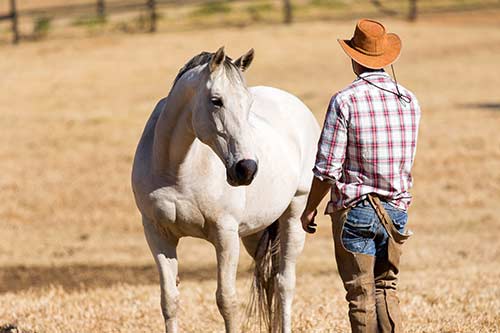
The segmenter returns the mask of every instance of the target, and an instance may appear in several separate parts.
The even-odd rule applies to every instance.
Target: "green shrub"
[[[106,23],[106,17],[100,16],[83,16],[74,20],[72,23],[73,26],[85,26],[91,28],[95,27],[100,26]]]
[[[345,0],[311,0],[310,3],[310,5],[320,7],[335,7],[337,8],[346,6],[346,4]]]
[[[274,8],[273,4],[268,3],[257,3],[259,4],[254,4],[248,5],[245,9],[245,10],[250,16],[253,21],[259,21],[261,20],[264,13],[272,11]]]
[[[51,28],[52,18],[43,16],[44,17],[39,17],[35,18],[33,29],[33,34],[34,38],[39,39],[43,38],[47,36]]]
[[[126,21],[122,21],[115,23],[113,29],[115,30],[128,33],[134,33],[148,31],[151,25],[151,19],[149,13],[143,12],[133,18]],[[156,13],[157,23],[165,17],[160,13]]]
[[[192,14],[196,16],[204,16],[217,14],[222,13],[227,13],[231,12],[231,7],[224,1],[214,1],[212,2],[204,3],[200,5],[201,6],[194,10]]]

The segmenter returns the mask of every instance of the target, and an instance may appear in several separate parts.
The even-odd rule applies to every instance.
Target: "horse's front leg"
[[[178,239],[174,237],[158,231],[157,227],[148,220],[143,218],[144,231],[148,244],[156,262],[160,277],[161,301],[161,306],[162,312],[165,322],[165,329],[167,333],[174,333],[178,332],[177,323],[177,317],[179,293],[177,286],[178,280],[178,264],[177,260],[176,247],[178,243]]]
[[[276,324],[281,325],[281,332],[286,333],[291,333],[292,313],[292,304],[294,296],[296,281],[296,260],[303,250],[305,239],[305,233],[302,228],[300,220],[300,215],[305,203],[305,198],[294,198],[288,209],[279,219],[280,235],[280,264],[278,278],[278,289],[279,315],[281,322],[274,322],[274,330],[277,330]]]
[[[224,320],[225,324],[226,332],[238,332],[237,304],[236,291],[236,278],[239,255],[239,249],[240,245],[238,231],[238,225],[234,220],[228,220],[220,221],[215,228],[214,238],[213,242],[216,250],[217,258],[217,267],[218,271],[217,278],[217,286],[216,297],[218,308]]]

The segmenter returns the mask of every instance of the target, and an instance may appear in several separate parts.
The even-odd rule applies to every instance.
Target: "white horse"
[[[226,332],[237,332],[239,328],[235,284],[241,239],[247,251],[256,260],[255,283],[265,297],[255,307],[265,308],[264,319],[268,330],[291,332],[291,308],[295,285],[295,262],[303,247],[305,234],[301,227],[300,216],[304,208],[310,187],[319,128],[311,112],[299,99],[288,93],[271,87],[247,87],[242,74],[253,60],[253,49],[234,62],[220,48],[215,54],[203,52],[189,61],[180,71],[168,96],[158,102],[146,125],[135,155],[132,177],[132,182],[136,203],[141,212],[146,238],[159,270],[161,289],[161,306],[167,332],[177,332],[178,298],[178,269],[176,247],[181,237],[190,236],[205,239],[214,244],[217,260],[217,305],[225,323]],[[279,239],[279,255],[270,254]],[[273,302],[272,297],[275,284],[277,297]]]

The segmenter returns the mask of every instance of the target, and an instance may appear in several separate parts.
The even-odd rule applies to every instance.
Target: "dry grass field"
[[[354,21],[298,23],[289,27],[273,25],[136,35],[112,34],[91,38],[57,39],[0,48],[0,325],[14,324],[23,332],[161,332],[162,326],[156,269],[143,236],[141,223],[131,193],[129,178],[134,150],[145,122],[157,100],[167,94],[177,70],[195,53],[225,45],[230,55],[237,56],[254,46],[257,56],[247,75],[249,83],[275,86],[288,90],[303,99],[321,123],[330,95],[353,79],[348,60],[334,39],[338,36],[351,37]],[[419,96],[423,114],[415,170],[414,204],[410,210],[410,228],[416,233],[407,244],[403,260],[400,289],[407,332],[500,332],[500,221],[499,212],[500,188],[500,11],[424,17],[414,25],[397,20],[385,20],[390,29],[399,33],[405,42],[402,56],[396,67],[398,79]],[[333,255],[329,221],[321,216],[317,235],[308,236],[304,254],[299,258],[293,332],[348,332],[347,310]],[[180,326],[183,332],[223,332],[223,324],[215,303],[215,256],[210,244],[194,239],[182,239],[179,250],[181,289]],[[240,308],[244,308],[250,280],[250,258],[242,252],[238,285]]]

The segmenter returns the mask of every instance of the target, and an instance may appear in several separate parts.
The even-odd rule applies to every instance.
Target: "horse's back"
[[[265,119],[271,122],[273,126],[289,129],[293,129],[294,135],[299,135],[311,137],[316,141],[320,129],[316,120],[308,107],[298,98],[292,94],[280,89],[266,86],[258,86],[249,88],[254,98],[254,103],[257,105],[252,110]]]
[[[302,151],[302,156],[307,164],[310,162],[311,156],[315,154],[317,141],[319,137],[320,128],[315,118],[309,108],[298,98],[292,94],[276,88],[264,86],[251,87],[250,90],[254,98],[254,106],[251,110],[267,121],[276,131],[285,136],[286,142],[296,142]]]

